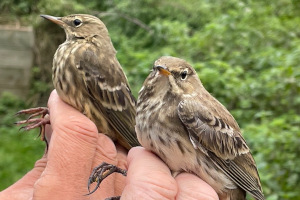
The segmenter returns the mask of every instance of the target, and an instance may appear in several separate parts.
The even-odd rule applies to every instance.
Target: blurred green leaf
[[[49,55],[50,44],[54,49],[64,38],[63,31],[60,32],[37,19],[39,14],[47,14],[59,16],[75,13],[87,13],[99,15],[107,26],[115,47],[118,51],[117,56],[126,73],[133,92],[136,97],[143,82],[156,59],[163,55],[170,55],[187,59],[195,68],[204,86],[211,93],[230,110],[242,128],[256,160],[259,169],[263,187],[267,200],[299,199],[300,193],[299,147],[300,139],[300,37],[300,5],[298,1],[292,0],[265,1],[255,0],[202,1],[198,0],[163,0],[105,0],[101,1],[41,0],[36,1],[30,0],[2,0],[0,4],[0,22],[19,21],[24,24],[33,24],[37,31],[38,49],[44,48],[44,51],[39,51],[38,58],[44,58],[49,57],[49,61],[44,60],[33,68],[33,80],[29,102],[33,102],[41,96],[47,99],[47,95],[52,88],[50,71],[53,54]],[[11,124],[14,120],[13,113],[28,106],[23,102],[8,96],[0,98],[0,112],[1,138],[3,133],[12,140],[0,144],[4,162],[17,162],[11,153],[5,154],[8,143],[16,148],[15,153],[22,152],[20,148],[25,145],[15,145],[18,141],[14,137],[16,131]],[[15,180],[8,177],[2,178],[4,174],[10,174],[13,170],[8,172],[5,167],[0,172],[1,183],[4,188]]]

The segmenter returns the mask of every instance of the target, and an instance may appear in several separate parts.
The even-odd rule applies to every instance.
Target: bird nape
[[[154,63],[153,70],[146,79],[139,93],[137,104],[136,126],[137,136],[139,141],[144,148],[153,152],[163,160],[174,174],[185,172],[193,173],[209,184],[218,194],[220,199],[233,200],[246,200],[246,191],[257,200],[265,200],[262,190],[259,176],[255,162],[245,141],[241,134],[240,128],[235,120],[228,110],[204,88],[196,72],[191,65],[184,60],[179,58],[167,56],[163,56]],[[89,179],[97,183],[97,188],[103,179],[103,168],[98,169],[96,168]],[[109,165],[107,169],[113,169]],[[118,168],[116,172],[120,173]]]
[[[255,162],[243,137],[240,129],[236,121],[227,109],[204,88],[196,72],[191,65],[184,60],[179,58],[167,56],[164,56],[155,61],[154,66],[152,71],[146,79],[140,92],[137,102],[136,130],[138,139],[142,146],[158,155],[169,167],[171,171],[177,174],[183,171],[190,172],[197,175],[211,186],[218,194],[220,199],[241,200],[246,200],[246,191],[257,200],[264,200],[264,196],[262,190],[258,173]]]
[[[246,200],[246,191],[257,200],[264,200],[264,198],[256,165],[249,148],[236,121],[227,109],[205,89],[193,67],[183,59],[168,56],[164,56],[155,61],[153,69],[145,81],[139,95],[136,109],[136,101],[132,94],[126,77],[118,60],[107,29],[101,20],[94,16],[81,14],[76,14],[63,17],[41,16],[65,29],[66,41],[58,47],[53,59],[52,76],[54,86],[61,99],[89,117],[96,125],[99,131],[109,136],[112,140],[128,149],[141,144],[145,148],[152,151],[164,161],[175,174],[185,171],[195,174],[209,184],[218,194],[221,199],[238,200]],[[16,123],[25,125],[23,129],[27,130],[41,126],[42,139],[44,139],[44,125],[50,123],[49,118],[43,118],[49,113],[47,108],[34,108],[20,111],[17,114],[31,114],[29,118]],[[95,191],[103,180],[112,173],[116,172],[126,175],[126,171],[109,164],[103,163],[94,169],[88,183],[88,189],[91,183],[97,182],[96,188],[90,193]],[[41,114],[42,118],[33,118]]]
[[[98,18],[94,16],[83,14],[75,14],[62,17],[55,17],[47,15],[40,16],[58,25],[65,30],[66,38],[65,42],[58,47],[53,59],[52,76],[54,86],[60,98],[67,103],[83,113],[95,123],[100,133],[104,133],[117,143],[129,150],[131,147],[140,145],[137,139],[135,131],[136,101],[132,94],[125,74],[121,66],[116,57],[116,51],[112,43],[107,29],[103,22]],[[44,118],[45,114],[49,114],[48,108],[34,108],[20,111],[16,114],[31,114],[27,120],[17,122],[18,125],[25,125],[23,128],[27,130],[37,127],[42,127],[41,131],[42,139],[45,140],[44,126],[50,123],[49,118]],[[42,118],[33,118],[41,114]]]

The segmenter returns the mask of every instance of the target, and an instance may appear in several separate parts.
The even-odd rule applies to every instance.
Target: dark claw
[[[20,131],[26,128],[24,127],[20,127],[19,130]]]
[[[111,197],[104,199],[107,200],[120,200],[121,196],[117,196],[113,197]]]
[[[99,178],[97,181],[97,185],[95,186],[94,190],[90,191],[90,185],[97,180],[90,181],[92,180],[89,179],[88,185],[88,189],[89,193],[84,196],[86,196],[91,194],[95,192],[99,187],[101,182]]]
[[[120,173],[125,176],[127,176],[127,171],[116,166],[103,162],[102,164],[97,167],[94,168],[89,178],[88,183],[88,189],[89,193],[85,195],[89,195],[93,193],[99,188],[101,183],[105,178],[114,173]],[[91,192],[90,189],[90,185],[95,182],[97,182],[96,186],[95,187]],[[113,200],[114,200],[114,198],[117,200],[118,199],[120,199],[120,197],[111,197],[112,198],[107,198]]]

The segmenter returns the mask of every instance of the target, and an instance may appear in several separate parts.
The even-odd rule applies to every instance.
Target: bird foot
[[[113,197],[111,197],[104,199],[107,200],[120,200],[121,196],[117,196]]]
[[[47,141],[45,139],[45,126],[46,124],[50,124],[50,120],[49,117],[45,117],[48,113],[49,115],[49,109],[46,107],[36,107],[38,108],[33,108],[22,110],[16,113],[16,115],[27,114],[32,114],[26,120],[19,121],[14,123],[17,125],[25,125],[20,128],[20,130],[23,129],[27,131],[33,129],[37,127],[40,127],[40,132],[39,136],[41,136],[41,140],[43,141]],[[40,118],[33,118],[37,116],[40,116]]]
[[[93,193],[99,188],[101,183],[105,178],[114,173],[119,173],[123,175],[123,176],[127,176],[127,170],[123,169],[120,168],[114,165],[103,162],[102,164],[94,168],[89,178],[88,184],[88,188],[89,192],[87,195],[89,195]],[[93,190],[91,192],[90,189],[90,185],[95,182],[97,182],[97,184]],[[121,198],[119,197],[110,197],[105,200],[116,200]]]

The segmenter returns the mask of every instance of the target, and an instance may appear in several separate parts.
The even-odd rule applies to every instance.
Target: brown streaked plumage
[[[234,200],[246,200],[246,191],[258,200],[264,200],[259,177],[255,162],[245,141],[241,134],[240,128],[234,118],[223,105],[206,91],[192,66],[185,61],[176,57],[163,56],[155,62],[153,70],[145,81],[138,97],[136,123],[136,130],[139,141],[145,148],[150,150],[157,154],[169,166],[173,173],[177,174],[183,171],[194,173],[200,177],[214,188],[221,199]]]
[[[128,149],[139,144],[136,138],[134,127],[135,123],[134,119],[135,115],[135,99],[131,93],[127,79],[116,57],[116,51],[112,43],[107,29],[101,20],[94,16],[81,14],[75,14],[60,18],[44,15],[43,17],[59,25],[65,30],[66,36],[66,41],[60,45],[55,54],[53,61],[52,76],[54,85],[59,95],[63,100],[88,116],[96,124],[99,131],[106,134],[114,140],[119,142],[120,144]]]
[[[94,16],[83,14],[74,14],[63,17],[56,17],[45,15],[40,15],[44,18],[58,25],[63,28],[66,34],[66,41],[58,47],[53,59],[52,76],[54,86],[62,100],[74,107],[91,119],[96,125],[99,132],[106,134],[115,141],[119,143],[127,149],[139,145],[134,128],[135,124],[136,107],[136,101],[132,94],[126,77],[119,62],[116,57],[116,51],[111,41],[107,28],[101,20]],[[24,129],[31,129],[41,124],[27,125]],[[32,109],[21,111],[18,113],[33,113]],[[29,122],[25,120],[17,124],[23,124]],[[34,116],[40,113],[35,113]]]

